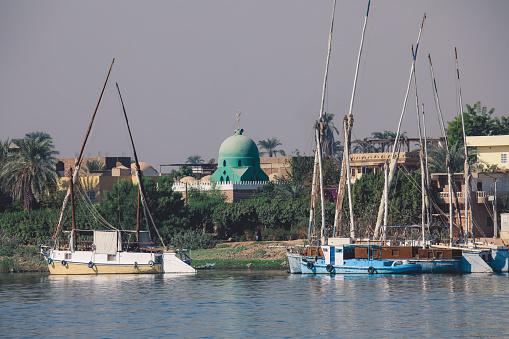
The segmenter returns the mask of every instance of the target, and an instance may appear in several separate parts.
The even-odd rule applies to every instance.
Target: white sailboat
[[[41,246],[41,254],[45,256],[50,274],[63,275],[132,274],[183,273],[194,273],[195,269],[189,265],[191,261],[185,252],[173,251],[174,252],[165,251],[155,248],[151,241],[149,232],[140,230],[140,212],[138,207],[138,221],[136,230],[120,230],[111,225],[100,216],[96,215],[109,230],[85,230],[77,228],[74,216],[74,191],[73,187],[76,183],[84,149],[89,135],[115,59],[113,59],[105,82],[82,146],[80,154],[76,160],[74,173],[71,172],[71,178],[69,187],[53,237],[54,246]],[[143,187],[143,180],[120,91],[117,84],[118,91],[131,141],[136,165],[136,176],[138,183],[138,206],[142,205],[146,216],[151,221],[156,233],[160,237],[146,203]],[[71,201],[72,215],[72,231],[63,232],[69,236],[62,242],[59,236],[61,232],[64,212],[69,199]],[[136,236],[136,241],[129,241],[132,236]],[[161,244],[165,245],[161,237]]]

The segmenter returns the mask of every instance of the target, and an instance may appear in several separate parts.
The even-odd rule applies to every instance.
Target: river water
[[[337,275],[333,276],[291,275],[282,271],[241,271],[209,270],[190,275],[51,276],[44,274],[0,274],[0,338],[36,337],[151,338],[171,337],[184,338],[233,338],[256,337],[283,338],[349,337],[368,338],[411,337],[450,338],[481,337],[486,338],[509,337],[509,278],[508,274],[420,275]]]

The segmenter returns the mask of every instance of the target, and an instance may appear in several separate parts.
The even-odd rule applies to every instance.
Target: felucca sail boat
[[[83,152],[93,124],[98,108],[109,78],[114,61],[113,59],[109,71],[87,131],[80,153],[75,163],[74,174],[71,168],[70,175],[71,177],[67,194],[64,200],[59,219],[53,235],[54,246],[41,246],[41,254],[45,256],[49,270],[51,274],[61,275],[134,274],[181,273],[192,273],[196,270],[190,266],[190,260],[184,252],[168,252],[155,248],[151,241],[149,231],[140,231],[140,207],[143,206],[146,218],[151,221],[154,230],[159,237],[162,244],[164,243],[158,232],[147,205],[143,187],[143,179],[133,141],[125,109],[118,85],[117,88],[132,146],[136,169],[136,178],[138,182],[138,217],[136,230],[120,230],[110,224],[98,214],[93,205],[88,206],[94,213],[94,217],[100,221],[107,230],[85,230],[77,228],[74,210],[74,189],[83,158]],[[72,217],[72,230],[63,232],[70,235],[66,241],[61,242],[60,234],[62,230],[63,216],[69,199],[71,201]],[[126,242],[128,236],[136,235],[136,242]]]
[[[324,274],[343,274],[347,273],[360,274],[388,274],[421,272],[421,265],[406,263],[400,260],[381,260],[380,251],[376,255],[375,246],[369,245],[354,245],[350,243],[355,234],[353,226],[353,214],[350,213],[351,228],[350,232],[351,238],[334,238],[334,244],[326,239],[324,205],[321,140],[321,130],[323,129],[324,103],[331,46],[335,7],[336,1],[334,1],[325,74],[324,79],[319,120],[315,124],[315,132],[316,144],[311,203],[308,238],[312,246],[305,248],[304,253],[299,254],[287,251],[291,273]],[[349,135],[353,121],[352,112],[356,83],[364,36],[369,13],[370,1],[368,0],[367,8],[358,58],[349,115],[344,124],[346,157],[348,158]],[[322,218],[320,236],[313,236],[316,204],[316,189],[319,178]],[[347,160],[343,165],[346,181],[350,182]],[[352,210],[350,185],[349,184],[350,210]]]

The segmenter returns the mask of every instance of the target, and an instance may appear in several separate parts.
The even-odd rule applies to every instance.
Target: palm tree
[[[185,163],[188,164],[200,164],[206,162],[200,157],[202,156],[197,155],[193,155],[188,157]]]
[[[260,152],[260,155],[267,154],[271,157],[275,156],[278,152],[282,155],[286,154],[281,150],[276,150],[276,148],[283,144],[275,137],[269,139],[265,140],[261,140],[258,142],[258,146],[266,150],[267,151]]]
[[[88,172],[93,171],[102,171],[106,170],[106,166],[103,164],[101,160],[97,159],[95,160],[86,162],[86,168]]]
[[[49,189],[56,185],[57,174],[55,167],[57,160],[54,156],[58,153],[51,144],[51,139],[47,139],[42,141],[37,137],[34,139],[29,138],[21,139],[13,139],[13,143],[20,148],[15,152],[11,152],[7,155],[6,162],[0,171],[0,181],[13,198],[17,199],[21,202],[25,209],[29,211],[33,210],[43,194],[47,193]]]
[[[324,155],[330,157],[334,155],[335,151],[335,144],[334,133],[339,135],[339,131],[337,127],[335,127],[333,120],[334,114],[325,113],[319,122],[320,128],[320,138],[322,146],[322,151]]]
[[[440,146],[436,146],[432,145],[428,150],[428,167],[430,173],[447,173],[446,156],[447,153],[445,148]],[[451,165],[453,173],[459,173],[464,171],[464,152],[463,145],[459,143],[455,143],[450,146],[449,154],[450,152]],[[473,155],[474,151],[469,151],[469,155]]]

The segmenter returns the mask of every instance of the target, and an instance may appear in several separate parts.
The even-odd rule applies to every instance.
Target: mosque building
[[[265,182],[270,180],[267,174],[261,169],[259,152],[256,144],[252,139],[243,135],[243,129],[238,129],[233,136],[228,137],[222,144],[219,150],[218,169],[211,175],[210,182],[226,183],[231,182]]]
[[[188,189],[195,188],[202,190],[206,190],[214,188],[221,190],[226,196],[226,202],[233,202],[250,198],[254,191],[269,182],[269,177],[265,171],[260,167],[260,157],[257,145],[252,139],[243,135],[244,129],[236,129],[234,135],[227,138],[221,145],[219,150],[218,165],[217,170],[210,176],[204,177],[199,181],[192,180],[195,178],[185,178],[173,185],[173,190],[181,192],[185,195]]]

